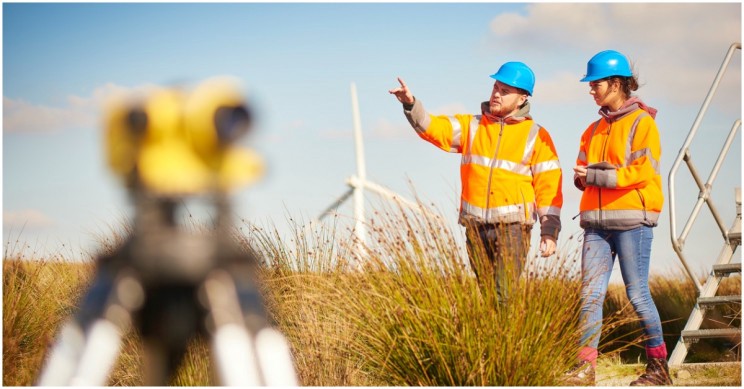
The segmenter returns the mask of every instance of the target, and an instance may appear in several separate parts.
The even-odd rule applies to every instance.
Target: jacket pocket
[[[519,191],[519,195],[521,203],[523,208],[523,212],[524,222],[532,221],[532,215],[530,215],[530,203],[534,204],[536,208],[536,196],[531,186],[520,182]],[[530,196],[527,196],[531,193],[534,193]]]
[[[641,208],[643,213],[643,220],[646,221],[647,221],[647,217],[646,208],[645,199],[640,189],[635,189],[636,193],[637,193],[641,204]]]

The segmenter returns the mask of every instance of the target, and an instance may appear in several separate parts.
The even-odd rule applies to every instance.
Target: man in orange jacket
[[[528,97],[532,95],[535,77],[531,69],[521,62],[506,62],[491,78],[495,79],[489,101],[481,103],[482,115],[460,114],[452,116],[434,116],[425,110],[421,101],[415,98],[403,80],[399,78],[400,87],[390,90],[403,105],[404,113],[417,134],[423,139],[446,151],[462,154],[460,169],[462,190],[459,222],[466,227],[468,256],[480,283],[492,278],[479,275],[479,271],[493,272],[499,296],[504,281],[514,281],[519,275],[529,251],[531,230],[535,221],[539,219],[541,226],[540,252],[543,257],[551,256],[556,251],[556,241],[561,228],[560,215],[562,204],[562,172],[554,145],[548,132],[531,118]],[[485,257],[488,261],[479,260]]]

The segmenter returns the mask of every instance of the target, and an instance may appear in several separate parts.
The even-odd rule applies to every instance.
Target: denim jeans
[[[495,287],[500,302],[505,302],[506,296],[502,289],[507,289],[518,280],[529,251],[532,225],[526,225],[518,223],[480,224],[474,223],[466,226],[467,248],[469,260],[481,287]]]
[[[641,226],[630,230],[622,231],[585,229],[582,257],[582,305],[580,317],[583,328],[581,343],[592,348],[598,348],[603,316],[602,309],[615,257],[619,258],[620,271],[625,284],[626,294],[642,324],[647,348],[661,346],[664,342],[660,318],[650,293],[648,282],[649,265],[653,231],[651,227]]]

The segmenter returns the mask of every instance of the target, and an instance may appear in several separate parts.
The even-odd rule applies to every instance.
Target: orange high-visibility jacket
[[[466,225],[468,221],[484,223],[519,223],[531,225],[539,218],[541,225],[541,235],[548,235],[557,238],[560,228],[560,213],[563,201],[562,194],[562,173],[556,151],[550,135],[529,116],[529,102],[514,116],[503,120],[487,115],[460,114],[452,116],[437,116],[428,114],[417,99],[409,110],[404,107],[404,112],[419,136],[445,151],[462,154],[460,170],[462,188],[460,214],[460,223]],[[482,106],[483,112],[488,112],[487,103]]]
[[[580,227],[616,230],[627,230],[643,225],[656,226],[664,201],[660,171],[661,146],[659,133],[654,118],[656,110],[645,106],[639,99],[634,98],[627,101],[621,109],[616,112],[610,113],[604,109],[599,111],[603,116],[599,121],[590,124],[581,137],[577,165],[587,166],[586,188],[576,179],[575,184],[584,191],[580,205]]]

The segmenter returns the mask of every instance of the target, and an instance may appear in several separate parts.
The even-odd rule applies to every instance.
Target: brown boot
[[[660,358],[650,358],[647,363],[645,372],[637,379],[631,382],[629,386],[668,386],[673,385],[669,372],[668,365],[666,359]]]
[[[595,370],[590,361],[580,361],[567,372],[564,375],[562,382],[563,386],[595,386]]]

